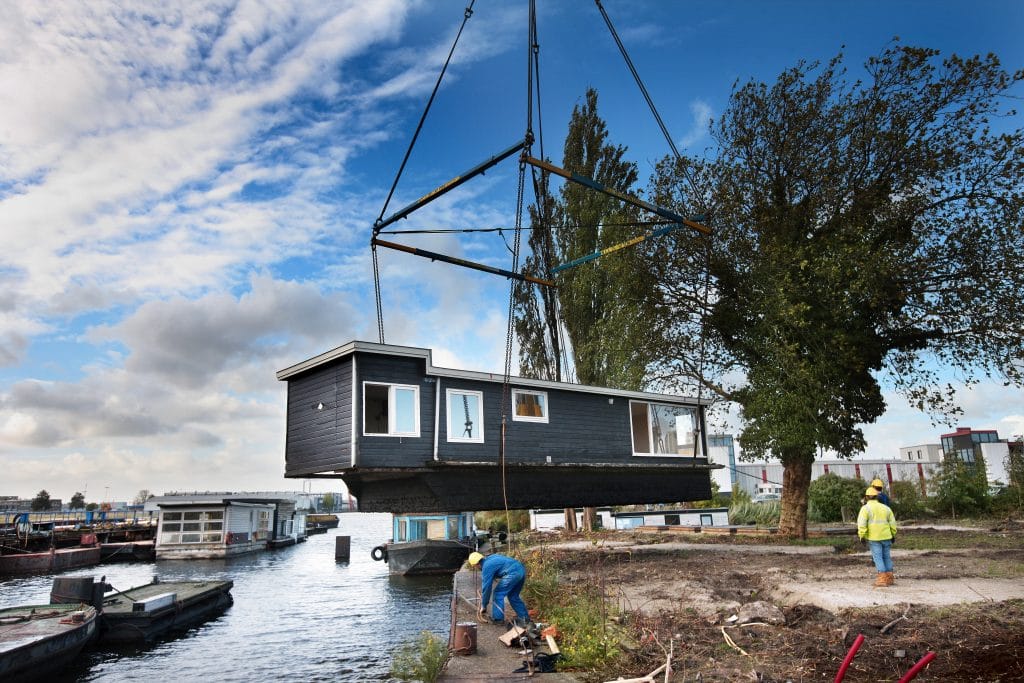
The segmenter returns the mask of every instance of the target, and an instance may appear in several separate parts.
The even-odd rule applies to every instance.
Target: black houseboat
[[[288,385],[285,477],[341,477],[364,511],[446,511],[584,506],[676,502],[709,499],[711,491],[704,425],[705,404],[694,399],[653,393],[624,391],[567,383],[514,378],[509,382],[510,404],[501,454],[503,375],[434,367],[427,349],[354,341],[278,372],[277,377]]]

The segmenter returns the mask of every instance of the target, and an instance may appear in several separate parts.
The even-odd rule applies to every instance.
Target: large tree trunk
[[[809,457],[792,457],[784,460],[783,488],[781,502],[781,512],[779,530],[780,535],[804,539],[808,536],[806,527],[807,519],[808,494],[811,477],[813,454]]]
[[[596,507],[584,507],[582,516],[583,530],[586,531],[593,531],[596,529],[597,511]]]
[[[568,508],[564,508],[564,530],[567,532],[576,532],[577,528],[575,508],[570,507]]]

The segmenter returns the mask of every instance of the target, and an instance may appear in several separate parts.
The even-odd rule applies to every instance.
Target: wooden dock
[[[474,654],[452,656],[439,681],[446,683],[510,683],[538,679],[551,683],[573,683],[581,680],[569,673],[536,673],[531,677],[527,671],[516,672],[522,667],[528,656],[517,646],[508,647],[498,639],[509,631],[509,626],[480,621],[479,614],[480,571],[462,570],[455,575],[453,585],[453,602],[451,632],[453,638],[458,623],[472,622],[477,624],[476,650]],[[533,651],[549,653],[548,646],[534,644]],[[506,614],[514,614],[510,607],[506,607]],[[449,643],[456,649],[460,643]]]

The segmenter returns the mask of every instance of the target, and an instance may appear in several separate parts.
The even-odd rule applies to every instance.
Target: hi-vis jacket
[[[881,541],[895,538],[897,530],[894,514],[890,508],[876,500],[870,500],[861,508],[858,518],[858,536],[869,541]]]

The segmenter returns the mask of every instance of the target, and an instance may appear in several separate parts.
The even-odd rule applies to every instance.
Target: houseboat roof
[[[249,505],[286,504],[295,502],[293,498],[282,497],[278,494],[243,493],[239,494],[225,493],[194,493],[190,494],[176,494],[153,497],[146,501],[145,509],[151,511],[166,507],[183,506],[218,505]]]
[[[504,383],[504,375],[496,373],[436,367],[432,362],[432,353],[431,349],[358,341],[351,341],[343,345],[276,372],[277,380],[286,380],[318,367],[359,352],[421,359],[425,361],[427,376],[449,377],[498,383]],[[630,391],[565,382],[531,379],[512,376],[509,381],[518,386],[551,389],[632,398],[664,403],[676,403],[690,405],[700,404],[709,405],[711,400],[648,392]]]

